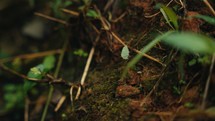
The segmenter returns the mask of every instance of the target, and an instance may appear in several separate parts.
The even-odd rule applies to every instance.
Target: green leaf
[[[86,14],[88,17],[99,18],[99,14],[95,11],[91,9],[89,9]]]
[[[126,60],[128,59],[129,55],[129,50],[127,46],[127,45],[123,47],[121,53],[121,57]]]
[[[43,71],[47,72],[54,68],[56,59],[55,58],[53,55],[52,55],[45,57],[45,59],[43,61],[44,68],[45,70]]]
[[[170,34],[170,35],[163,38],[163,41],[170,45],[179,49],[186,52],[196,53],[200,53],[204,54],[208,53],[210,54],[215,52],[215,43],[212,38],[210,38],[206,36],[189,32],[177,32]]]
[[[28,78],[38,79],[42,79],[44,70],[44,66],[41,64],[35,67],[31,68],[27,75]],[[24,87],[24,92],[26,95],[28,91],[34,87],[34,86],[38,83],[27,80],[25,80],[24,82],[23,89]]]
[[[31,68],[27,75],[28,78],[41,79],[42,77],[42,75],[44,71],[44,65],[40,64],[38,66]]]
[[[196,64],[197,62],[197,60],[195,59],[193,59],[189,61],[188,64],[190,66],[192,66]]]
[[[160,10],[168,24],[172,27],[171,23],[172,23],[175,29],[178,30],[179,26],[178,25],[178,17],[175,13],[171,8],[164,6],[166,5],[161,5],[161,6]]]
[[[199,15],[201,14],[194,16],[194,17],[202,19],[207,22],[213,25],[215,25],[215,17],[205,16],[207,15]]]
[[[79,49],[73,52],[76,56],[77,55],[83,57],[87,57],[88,55],[89,54],[82,49]]]
[[[188,108],[193,108],[195,106],[194,103],[191,102],[187,102],[183,105]]]
[[[133,59],[129,62],[124,70],[121,78],[124,78],[126,75],[129,69],[135,65],[142,57],[142,55],[146,53],[152,48],[165,37],[168,36],[174,32],[176,31],[169,31],[164,34],[157,37],[148,44],[142,49],[141,48],[141,53],[136,55]]]
[[[23,86],[24,92],[26,95],[27,93],[27,92],[33,88],[35,86],[36,86],[37,83],[35,82],[29,81],[25,81]]]

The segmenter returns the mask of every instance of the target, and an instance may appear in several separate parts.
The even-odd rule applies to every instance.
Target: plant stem
[[[215,52],[212,56],[211,64],[209,69],[209,73],[206,83],[204,93],[202,102],[201,109],[204,110],[206,106],[206,102],[208,94],[210,83],[211,78],[213,71],[213,69],[215,61]]]
[[[67,48],[67,46],[69,42],[68,40],[65,40],[61,54],[60,54],[56,69],[54,75],[55,78],[57,78],[60,70],[60,66],[61,67],[64,55]],[[47,101],[45,105],[45,108],[44,108],[42,116],[41,121],[44,121],[47,114],[49,104],[50,104],[54,89],[54,86],[52,85],[50,85],[48,97]]]

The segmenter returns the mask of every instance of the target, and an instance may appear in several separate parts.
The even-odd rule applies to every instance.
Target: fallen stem
[[[60,70],[60,68],[62,64],[64,55],[68,45],[69,41],[68,39],[66,40],[65,41],[63,47],[63,48],[59,57],[59,58],[56,69],[55,70],[54,77],[57,78]],[[41,121],[44,121],[47,114],[49,104],[50,104],[54,89],[54,86],[52,85],[50,85],[50,87],[47,101],[45,105],[45,108],[44,108],[42,116]]]
[[[78,89],[75,99],[76,101],[78,99],[81,93],[81,87],[83,87],[87,74],[92,60],[93,54],[94,56],[95,49],[95,45],[91,48],[90,53],[88,57],[87,62],[85,66],[84,72],[83,72],[80,84],[81,84],[78,88]],[[100,34],[99,34],[96,39],[95,42],[96,44],[97,42],[100,38]]]
[[[0,59],[0,63],[5,63],[13,60],[18,58],[21,59],[31,59],[47,56],[47,55],[60,54],[61,53],[61,49],[56,49],[58,50],[52,50],[41,52],[34,53],[30,54],[25,54],[12,57]]]
[[[46,15],[41,13],[35,12],[34,14],[41,17],[45,18],[52,21],[66,25],[68,25],[68,23],[66,21],[62,20],[49,16]]]
[[[210,82],[213,71],[214,64],[215,60],[215,52],[212,57],[211,63],[209,71],[209,73],[206,83],[204,92],[203,99],[201,107],[202,110],[204,110],[206,105],[206,101],[209,89]]]
[[[210,10],[215,17],[215,11],[211,5],[208,1],[209,0],[203,0],[203,1]]]

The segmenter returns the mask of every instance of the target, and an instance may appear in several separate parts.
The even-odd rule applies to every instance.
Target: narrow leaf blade
[[[167,36],[163,39],[163,43],[164,42],[183,51],[187,52],[196,53],[200,53],[204,54],[209,53],[213,53],[215,50],[215,45],[214,41],[210,38],[206,36],[193,33],[189,32],[176,32],[172,34],[168,36]]]

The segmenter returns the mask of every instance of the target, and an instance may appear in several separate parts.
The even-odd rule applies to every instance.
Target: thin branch
[[[208,1],[209,0],[203,0],[203,1],[210,10],[215,17],[215,11],[211,5]]]
[[[95,51],[95,45],[91,48],[90,53],[88,57],[87,62],[88,63],[86,63],[84,71],[81,79],[81,83],[79,84],[81,84],[78,89],[75,99],[76,101],[78,99],[81,93],[81,87],[85,86],[84,85],[85,80],[90,66],[92,59],[93,56]],[[97,42],[100,38],[100,34],[99,34],[96,39],[95,42],[96,44]]]
[[[213,71],[214,64],[215,60],[215,52],[212,57],[211,63],[209,71],[209,73],[206,83],[204,92],[203,99],[201,107],[202,110],[204,110],[206,105],[206,101],[209,89],[210,82]]]
[[[29,110],[29,101],[27,97],[25,99],[25,108],[24,119],[25,121],[29,121],[29,112],[28,114]]]
[[[41,13],[35,12],[34,14],[41,17],[45,18],[52,21],[66,25],[69,25],[66,21],[55,18]]]
[[[151,15],[143,16],[146,18],[151,18],[156,16],[161,13],[160,11],[156,13]],[[169,6],[174,0],[172,0],[168,3],[167,4],[166,6]]]
[[[78,12],[66,9],[61,9],[62,11],[68,14],[75,16],[79,16],[79,13]]]
[[[141,106],[143,106],[148,98],[152,95],[155,90],[156,90],[164,76],[165,73],[168,68],[168,66],[172,60],[173,60],[177,53],[176,51],[174,54],[172,49],[170,56],[169,54],[169,58],[166,63],[167,66],[164,67],[161,72],[160,77],[155,84],[151,90],[147,95],[142,101],[140,105]]]
[[[163,66],[165,66],[165,64],[164,64],[157,59],[147,54],[143,54],[142,53],[142,52],[138,50],[127,45],[129,48],[138,54],[142,54],[142,56],[146,57],[147,58],[160,64]],[[123,46],[127,46],[126,45],[123,41],[123,40],[118,37],[114,32],[110,32],[116,40],[120,42]]]
[[[189,86],[190,86],[191,82],[193,82],[193,80],[199,75],[199,71],[198,73],[196,73],[188,83],[185,88],[178,102],[176,103],[180,104],[184,97],[186,93]]]
[[[65,94],[64,96],[61,97],[57,105],[54,110],[56,113],[58,111],[64,102],[66,98]]]
[[[13,57],[6,58],[0,59],[0,63],[5,63],[13,60],[17,58],[22,59],[31,59],[47,56],[47,55],[60,54],[61,53],[61,49],[56,49],[58,50],[52,50],[41,52],[34,53],[30,54],[26,54],[20,55]]]
[[[34,78],[30,78],[23,74],[21,74],[16,71],[9,68],[3,64],[0,64],[0,68],[1,68],[15,75],[24,79],[30,80],[31,81],[40,82],[40,80]]]

